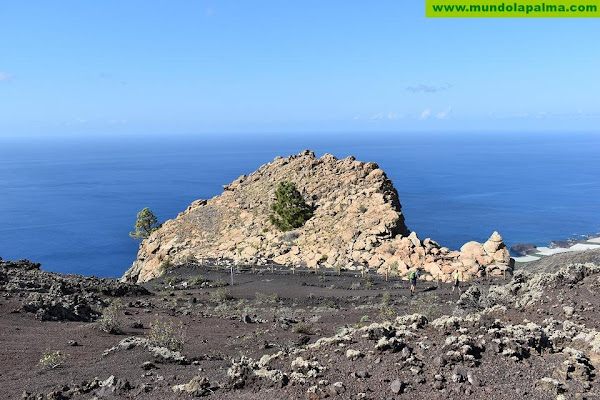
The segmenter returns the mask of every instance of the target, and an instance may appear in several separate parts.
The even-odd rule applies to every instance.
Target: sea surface
[[[393,181],[397,189],[409,229],[416,231],[421,239],[429,237],[455,250],[469,240],[484,241],[495,230],[499,231],[508,245],[524,241],[546,246],[551,241],[600,232],[600,134],[566,133],[451,133],[287,134],[120,136],[81,138],[56,137],[32,138],[0,138],[0,257],[9,260],[25,258],[42,263],[44,270],[100,276],[120,277],[135,259],[139,243],[129,237],[139,209],[149,206],[161,221],[173,218],[195,199],[212,197],[222,192],[221,185],[226,184],[280,155],[286,156],[310,148],[319,156],[328,152],[340,158],[353,155],[359,160],[377,162]]]

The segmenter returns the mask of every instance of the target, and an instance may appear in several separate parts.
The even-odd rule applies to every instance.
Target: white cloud
[[[452,107],[449,107],[444,110],[438,113],[436,116],[437,119],[443,119],[441,120],[448,119],[452,111]]]
[[[353,120],[361,120],[361,115],[355,115],[353,118]]]
[[[380,113],[382,112],[375,114],[370,117],[369,119],[372,120],[380,120],[384,119],[384,113]]]
[[[388,112],[387,117],[387,119],[392,120],[404,119],[404,115],[400,113],[392,112]]]
[[[11,76],[8,74],[0,71],[0,81],[4,81],[8,80]]]
[[[448,83],[445,83],[441,85],[429,85],[421,83],[416,85],[407,87],[406,90],[415,93],[434,93],[444,91],[449,89],[453,86]]]
[[[432,112],[430,109],[425,109],[421,114],[419,118],[421,120],[426,120],[431,116]]]

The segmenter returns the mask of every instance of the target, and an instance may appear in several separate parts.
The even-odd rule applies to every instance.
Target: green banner
[[[596,18],[600,17],[600,0],[520,0],[515,1],[507,0],[426,0],[426,16],[432,18]]]

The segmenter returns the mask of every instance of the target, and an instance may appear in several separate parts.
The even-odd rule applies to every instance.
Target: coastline
[[[512,258],[519,264],[526,264],[530,262],[537,261],[545,257],[551,256],[556,254],[583,251],[587,250],[600,249],[600,232],[594,234],[582,235],[581,239],[570,238],[565,240],[556,241],[552,240],[548,246],[538,246],[533,244],[525,243],[517,243],[510,248]]]

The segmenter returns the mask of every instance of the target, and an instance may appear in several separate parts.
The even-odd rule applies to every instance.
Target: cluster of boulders
[[[224,185],[224,193],[209,200],[198,200],[172,220],[168,221],[141,244],[136,261],[123,277],[124,281],[143,282],[162,275],[168,266],[211,259],[229,260],[233,263],[259,265],[269,263],[307,268],[371,269],[384,273],[406,274],[409,269],[421,269],[429,279],[449,280],[453,271],[459,269],[466,277],[489,273],[502,275],[506,271],[510,272],[510,257],[500,235],[496,233],[485,243],[468,242],[460,252],[449,249],[428,238],[422,241],[406,227],[397,191],[392,182],[374,162],[359,162],[352,157],[340,160],[327,153],[318,159],[312,151],[307,150],[286,158],[279,157],[248,175],[243,175],[229,185]],[[292,181],[315,212],[303,226],[292,231],[281,232],[270,222],[271,206],[275,200],[274,191],[280,181]]]
[[[143,287],[135,284],[120,282],[114,279],[88,277],[77,275],[63,275],[40,270],[41,265],[27,260],[11,261],[3,261],[0,257],[0,291],[6,296],[14,296],[22,299],[21,311],[32,313],[40,320],[51,320],[60,321],[64,320],[89,322],[94,320],[100,315],[107,302],[106,297],[134,296],[151,294]]]

